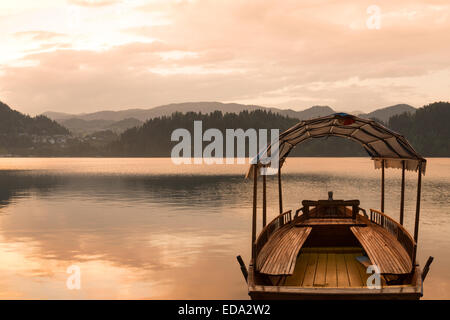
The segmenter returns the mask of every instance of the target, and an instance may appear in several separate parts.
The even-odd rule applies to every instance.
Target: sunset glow
[[[98,0],[55,0],[35,1],[19,0],[0,4],[0,20],[2,51],[0,58],[0,94],[3,99],[24,112],[35,114],[49,110],[65,112],[91,112],[107,108],[114,110],[130,107],[150,107],[173,102],[196,101],[217,101],[267,105],[301,110],[312,105],[329,105],[345,111],[359,110],[366,111],[396,103],[408,103],[417,107],[432,101],[448,99],[450,72],[448,61],[450,54],[450,6],[448,1],[379,1],[381,28],[369,29],[367,25],[369,1],[220,1],[194,0],[190,1]]]

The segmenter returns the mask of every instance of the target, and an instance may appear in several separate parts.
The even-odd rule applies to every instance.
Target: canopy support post
[[[414,230],[414,239],[415,243],[413,259],[413,269],[416,263],[417,246],[418,238],[419,222],[420,216],[420,207],[421,189],[422,169],[422,163],[419,163],[418,174],[417,196],[416,205],[415,227]]]
[[[252,227],[252,242],[251,246],[252,250],[252,255],[253,261],[255,261],[256,255],[255,249],[256,233],[256,228],[257,208],[257,165],[253,165],[253,194],[253,206]]]
[[[385,160],[382,160],[382,170],[381,187],[381,212],[383,212],[384,214],[385,200]]]
[[[401,188],[401,192],[400,211],[400,225],[403,225],[404,219],[404,207],[405,189],[405,162],[403,159],[402,164],[402,173]]]
[[[263,229],[266,225],[267,207],[266,198],[266,172],[264,172],[263,176],[262,174],[263,180],[263,210],[262,223]]]
[[[278,172],[278,180],[279,198],[279,206],[280,214],[284,213],[283,212],[282,194],[281,176],[281,168],[279,165]]]

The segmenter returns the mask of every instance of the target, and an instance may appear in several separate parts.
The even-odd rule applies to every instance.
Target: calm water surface
[[[106,159],[66,158],[62,159],[2,158],[0,164],[0,298],[105,299],[116,298],[159,299],[247,299],[247,289],[235,257],[240,253],[247,264],[249,259],[251,221],[252,183],[243,178],[247,165],[173,165],[169,159]],[[374,170],[371,160],[362,158],[289,158],[283,170],[284,174],[283,187],[285,209],[297,209],[303,199],[326,199],[328,190],[333,190],[336,199],[360,199],[362,208],[380,208],[380,170]],[[450,159],[429,159],[423,186],[422,209],[419,239],[419,262],[422,266],[429,255],[436,257],[424,286],[424,298],[450,298]],[[386,212],[397,219],[399,210],[401,170],[391,169],[386,171]],[[407,172],[406,214],[406,228],[413,230],[415,209],[416,173]],[[72,265],[80,266],[81,273],[81,290],[68,290],[66,286],[68,275],[65,270]],[[269,218],[276,216],[278,208],[275,176],[268,179]]]

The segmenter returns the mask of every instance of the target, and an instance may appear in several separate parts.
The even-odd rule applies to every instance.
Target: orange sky
[[[449,100],[450,84],[450,0],[357,1],[339,0],[137,0],[16,0],[0,2],[0,100],[23,112],[34,114],[49,110],[76,113],[110,109],[115,110],[136,107],[151,107],[167,103],[191,101],[219,101],[266,105],[300,110],[313,105],[329,105],[341,111],[366,111],[398,103],[408,103],[417,107],[438,100]],[[369,29],[366,23],[371,15],[366,9],[376,4],[381,12],[379,29]]]

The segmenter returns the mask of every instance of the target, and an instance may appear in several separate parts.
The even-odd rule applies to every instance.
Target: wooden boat
[[[433,258],[429,258],[422,273],[416,260],[420,210],[421,180],[426,168],[426,160],[415,151],[404,137],[373,121],[341,113],[302,122],[280,134],[278,146],[279,164],[278,169],[279,215],[266,224],[267,207],[266,202],[266,176],[263,170],[267,165],[261,155],[254,159],[247,176],[253,178],[252,255],[248,270],[239,255],[238,260],[248,285],[248,293],[252,299],[419,299],[423,293],[423,283]],[[335,200],[331,191],[327,200],[303,200],[301,209],[283,211],[281,168],[292,148],[308,139],[333,135],[348,138],[361,144],[375,162],[375,168],[381,168],[381,210],[370,209],[368,215],[358,200]],[[400,221],[396,222],[384,212],[385,168],[400,168],[402,173],[400,208]],[[410,235],[403,225],[404,213],[405,170],[418,171],[418,184],[414,236]],[[256,238],[258,177],[262,177],[263,186],[262,205],[262,230]],[[273,152],[274,145],[265,150],[266,155]]]

